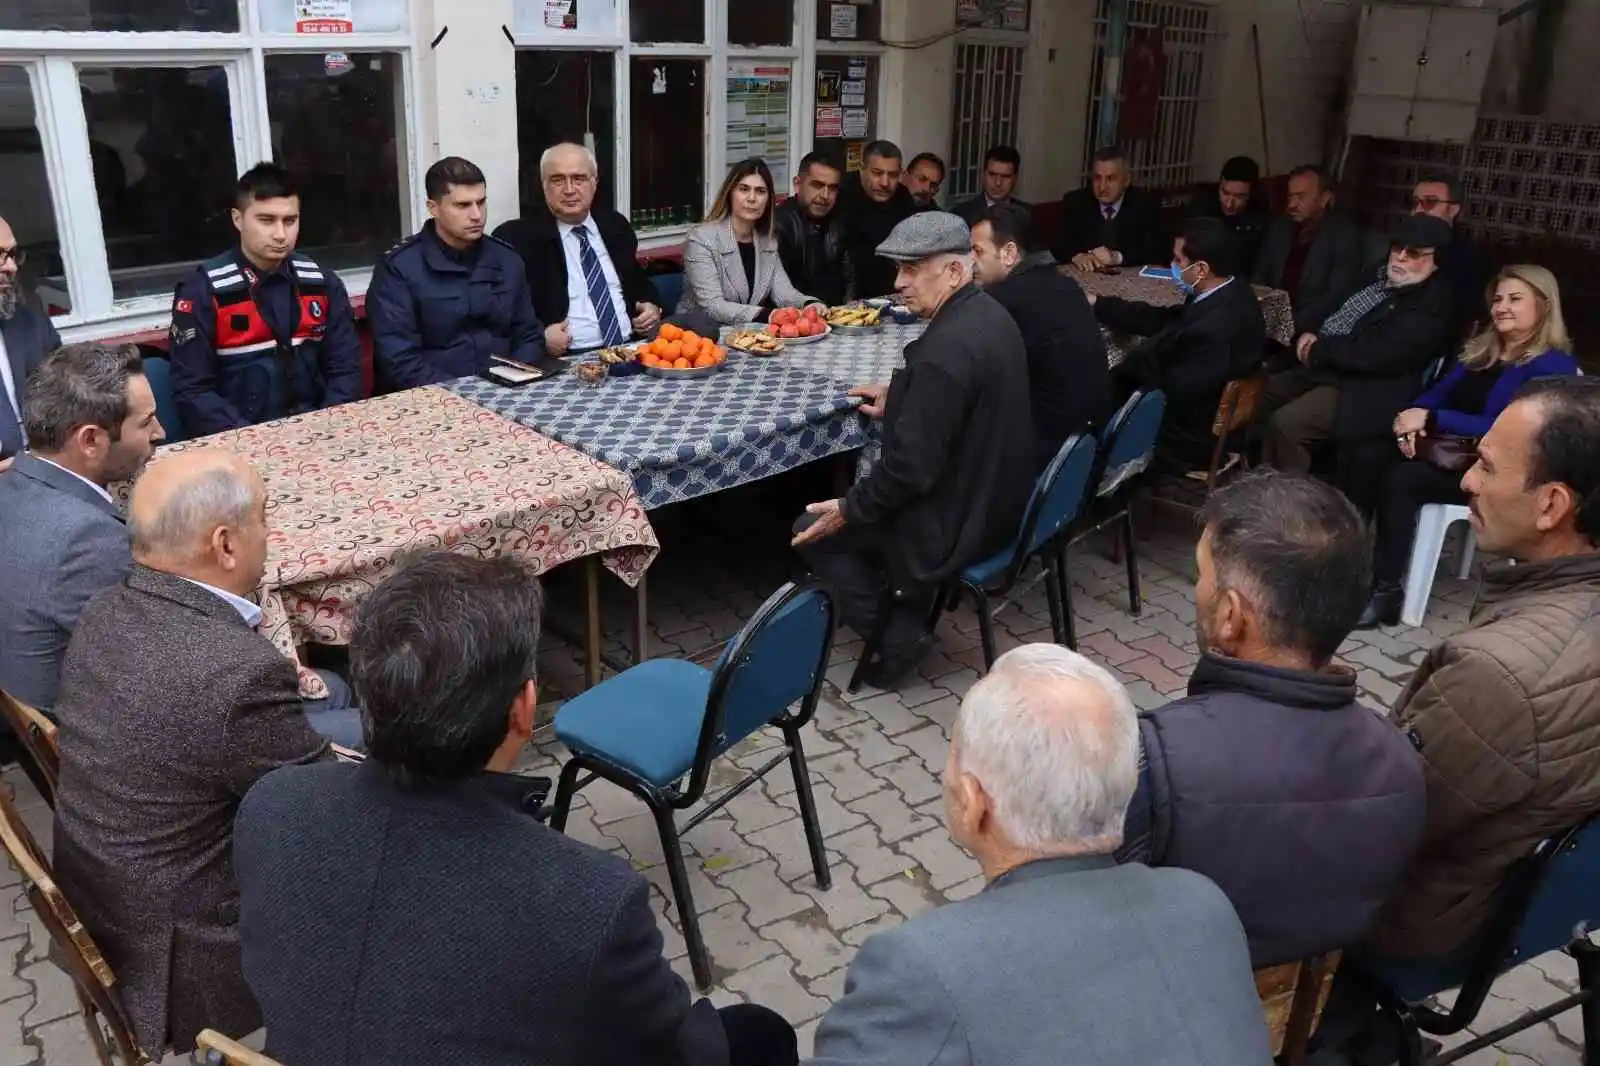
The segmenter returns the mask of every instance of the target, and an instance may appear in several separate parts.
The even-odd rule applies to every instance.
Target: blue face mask
[[[1173,282],[1187,295],[1195,295],[1195,286],[1191,283],[1185,281],[1183,275],[1185,269],[1174,260],[1169,267],[1170,272]]]

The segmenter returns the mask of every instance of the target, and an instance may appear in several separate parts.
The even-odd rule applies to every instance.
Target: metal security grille
[[[1128,34],[1154,29],[1161,30],[1165,69],[1154,134],[1148,138],[1122,144],[1133,172],[1144,186],[1156,188],[1188,184],[1194,181],[1194,148],[1201,112],[1215,96],[1207,60],[1219,36],[1211,6],[1182,0],[1130,0]],[[1095,45],[1082,166],[1085,181],[1091,171],[1102,101],[1108,27],[1111,0],[1098,0],[1095,23]]]
[[[976,194],[981,188],[982,159],[990,147],[1000,144],[1017,145],[1024,49],[1022,45],[958,42],[956,52],[953,142],[946,184],[947,202]]]

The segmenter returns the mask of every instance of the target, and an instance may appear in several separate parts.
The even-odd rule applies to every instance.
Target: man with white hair
[[[56,870],[73,892],[73,903],[114,970],[141,1046],[155,1058],[168,1046],[186,1052],[202,1027],[240,1036],[260,1026],[259,1012],[241,973],[237,932],[239,904],[230,864],[233,818],[248,787],[274,768],[328,757],[328,744],[313,730],[300,700],[295,667],[253,628],[260,610],[245,597],[260,581],[267,548],[264,485],[243,458],[210,448],[180,454],[151,465],[133,488],[129,519],[134,565],[126,580],[96,597],[81,614],[63,665],[58,712],[62,758],[54,837]]]
[[[538,160],[545,210],[500,225],[493,235],[513,247],[524,261],[535,311],[545,326],[545,341],[552,356],[622,344],[634,335],[647,335],[661,323],[660,297],[637,258],[638,240],[627,218],[614,210],[594,206],[600,180],[595,155],[583,145],[563,142],[546,150]]]
[[[924,624],[934,592],[949,576],[999,550],[1014,536],[1033,487],[1035,444],[1025,342],[1009,311],[974,284],[971,234],[966,222],[947,212],[927,211],[903,220],[875,251],[897,265],[896,289],[908,307],[930,322],[922,336],[905,347],[905,365],[887,383],[851,389],[866,416],[882,419],[882,456],[845,497],[812,504],[796,525],[794,542],[812,571],[831,589],[845,621],[865,637],[880,635],[881,660],[869,663],[865,679],[887,689],[915,665],[931,641]]]
[[[1137,712],[1122,687],[1105,669],[1056,644],[1032,644],[1007,652],[965,698],[953,729],[943,781],[947,823],[953,839],[976,857],[987,883],[983,891],[867,939],[849,968],[843,998],[822,1018],[811,1066],[994,1066],[1017,1063],[1183,1063],[1187,1066],[1264,1066],[1271,1061],[1264,1016],[1255,988],[1242,927],[1223,893],[1207,879],[1189,871],[1116,864],[1112,857],[1138,773]]]

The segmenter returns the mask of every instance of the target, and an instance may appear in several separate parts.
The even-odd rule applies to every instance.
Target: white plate
[[[809,344],[825,339],[832,331],[832,327],[824,322],[825,332],[807,337],[776,337],[784,346]],[[768,325],[764,323],[748,323],[735,328],[765,333]]]

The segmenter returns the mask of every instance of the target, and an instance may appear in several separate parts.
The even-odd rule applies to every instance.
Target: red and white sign
[[[353,15],[353,0],[296,0],[295,33],[304,35],[352,34],[355,30]]]

